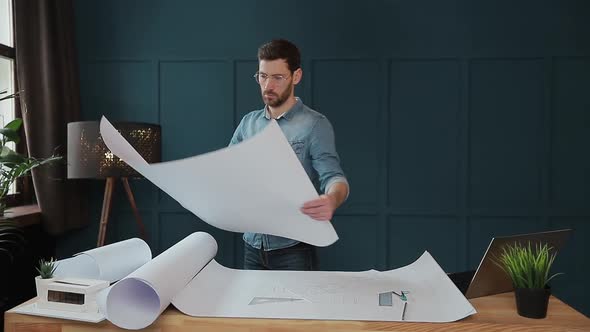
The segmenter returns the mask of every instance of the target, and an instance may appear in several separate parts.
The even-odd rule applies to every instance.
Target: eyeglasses
[[[277,85],[280,85],[286,82],[290,77],[285,75],[279,74],[269,75],[265,73],[261,73],[257,72],[257,73],[253,75],[254,78],[258,84],[266,84],[269,79],[273,83]]]

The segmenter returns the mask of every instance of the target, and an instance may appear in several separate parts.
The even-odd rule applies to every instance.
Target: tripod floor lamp
[[[109,217],[111,209],[113,193],[117,179],[121,180],[127,195],[141,235],[145,240],[147,236],[132,192],[128,182],[128,178],[139,178],[143,177],[123,161],[114,155],[105,145],[100,134],[99,121],[68,122],[68,162],[67,166],[69,179],[91,178],[96,179],[106,179],[105,190],[99,227],[97,247],[104,245]],[[161,162],[161,129],[159,125],[154,124],[131,122],[118,122],[113,124],[121,134],[138,152],[148,163]]]

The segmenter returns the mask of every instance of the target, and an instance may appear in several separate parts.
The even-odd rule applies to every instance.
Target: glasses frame
[[[283,85],[286,81],[292,77],[292,74],[286,76],[282,74],[275,74],[271,75],[264,73],[257,72],[252,76],[259,85],[267,84],[268,81],[273,82],[277,85]],[[265,76],[260,76],[263,75]]]

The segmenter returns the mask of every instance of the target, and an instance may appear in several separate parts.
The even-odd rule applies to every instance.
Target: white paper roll
[[[120,327],[128,329],[140,329],[148,326],[155,321],[171,302],[173,297],[181,291],[207,263],[213,259],[217,252],[217,243],[211,235],[203,232],[197,232],[188,236],[105,291],[100,297],[98,302],[101,310],[110,322]]]
[[[133,238],[75,254],[74,257],[58,261],[55,273],[55,277],[85,278],[92,279],[105,280],[112,283],[121,279],[152,259],[152,254],[150,248],[145,241],[137,238]]]

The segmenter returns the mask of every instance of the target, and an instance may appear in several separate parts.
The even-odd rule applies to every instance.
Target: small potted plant
[[[57,267],[56,261],[52,258],[49,260],[41,259],[39,261],[39,266],[36,268],[40,275],[35,278],[37,297],[46,296],[47,285],[54,280],[54,273]]]
[[[507,273],[511,279],[514,287],[517,310],[519,315],[530,318],[542,318],[546,317],[549,296],[552,294],[548,282],[560,273],[549,276],[549,272],[556,256],[551,247],[546,244],[539,243],[532,245],[529,241],[527,245],[523,245],[519,243],[514,243],[514,245],[507,245],[503,247],[500,256],[495,258],[495,263]]]

